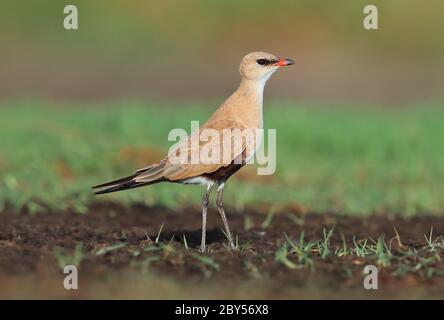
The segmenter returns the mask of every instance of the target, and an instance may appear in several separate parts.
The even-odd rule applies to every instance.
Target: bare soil
[[[177,210],[139,205],[128,207],[112,203],[99,203],[91,206],[87,215],[68,212],[51,212],[36,215],[7,209],[0,213],[0,298],[270,298],[420,298],[444,298],[444,263],[439,259],[427,268],[413,268],[421,262],[420,256],[405,260],[412,269],[400,275],[396,272],[402,267],[400,260],[392,259],[389,265],[382,267],[374,255],[362,258],[352,254],[341,256],[333,252],[343,247],[343,238],[347,246],[353,247],[353,237],[358,241],[383,236],[393,255],[400,256],[409,250],[413,252],[427,246],[425,235],[429,235],[433,226],[433,238],[443,235],[444,219],[433,216],[405,218],[395,215],[374,215],[369,217],[347,216],[330,213],[321,214],[317,213],[302,214],[289,211],[274,214],[269,225],[263,228],[266,214],[251,210],[240,213],[227,210],[230,227],[238,239],[239,251],[227,250],[225,237],[221,230],[222,224],[216,211],[210,209],[207,234],[208,252],[202,255],[198,250],[201,234],[201,218],[199,208],[186,208]],[[330,255],[323,259],[316,250],[310,253],[314,267],[301,264],[296,256],[288,256],[297,268],[290,268],[276,260],[276,252],[285,241],[285,235],[298,242],[302,231],[306,242],[323,239],[324,231],[335,227],[330,243]],[[63,289],[62,264],[74,259],[76,248],[82,252],[76,263],[79,265],[79,290],[69,291]],[[378,265],[379,269],[378,290],[364,290],[362,283],[364,278],[363,269],[366,264]]]

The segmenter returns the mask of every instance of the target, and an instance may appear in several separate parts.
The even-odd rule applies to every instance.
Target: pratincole
[[[204,125],[172,147],[165,158],[158,162],[141,169],[129,176],[93,187],[102,189],[95,194],[102,194],[140,187],[162,182],[170,182],[186,184],[199,184],[207,187],[202,200],[202,231],[201,250],[205,252],[206,221],[209,198],[213,185],[217,185],[217,196],[216,205],[222,219],[230,247],[234,249],[234,245],[222,203],[224,186],[227,179],[247,163],[254,155],[262,137],[254,134],[242,134],[246,131],[258,132],[263,126],[263,91],[266,82],[278,68],[294,64],[292,59],[281,59],[271,54],[263,52],[254,52],[246,55],[242,60],[239,68],[241,79],[239,87],[214,113]],[[228,133],[241,132],[241,138],[228,141],[226,137]],[[209,155],[211,159],[203,159],[203,154]]]

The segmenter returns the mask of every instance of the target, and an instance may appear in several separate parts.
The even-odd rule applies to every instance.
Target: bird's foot
[[[228,237],[228,248],[231,250],[236,250],[238,249],[236,245],[234,243],[232,239],[232,237]]]

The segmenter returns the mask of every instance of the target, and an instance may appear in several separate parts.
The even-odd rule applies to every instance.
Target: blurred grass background
[[[188,128],[190,120],[204,120],[236,87],[239,80],[237,66],[244,53],[257,50],[269,51],[296,60],[296,65],[276,74],[267,86],[265,97],[265,126],[277,129],[278,172],[272,177],[256,177],[254,168],[244,168],[227,188],[227,202],[242,210],[245,205],[276,204],[296,205],[303,210],[331,210],[364,214],[387,210],[398,213],[443,212],[443,130],[444,45],[441,1],[348,1],[206,1],[119,1],[113,0],[79,1],[33,0],[24,2],[5,0],[0,3],[0,71],[0,205],[10,203],[18,208],[25,206],[33,213],[43,209],[43,203],[55,208],[72,208],[83,213],[91,199],[90,186],[128,173],[160,158],[170,145],[166,137],[172,127]],[[125,202],[141,201],[176,206],[200,201],[201,188],[159,185],[149,188],[113,195],[108,198]],[[367,31],[362,27],[363,9],[366,4],[376,4],[379,10],[379,31]],[[79,31],[63,30],[63,6],[74,3],[79,8]]]
[[[334,112],[318,106],[297,105],[288,101],[265,111],[266,127],[277,129],[277,172],[271,176],[256,176],[256,166],[250,165],[240,171],[227,186],[227,203],[241,210],[247,205],[269,210],[288,207],[302,211],[333,211],[343,213],[365,214],[383,212],[408,214],[425,213],[443,213],[444,171],[443,110],[437,106],[425,106],[401,111],[376,108],[357,111],[346,106],[332,108]],[[89,189],[93,185],[126,175],[150,163],[161,159],[172,143],[166,140],[171,127],[180,127],[190,131],[189,119],[204,121],[210,115],[207,109],[196,104],[164,105],[133,102],[97,106],[93,105],[73,106],[60,111],[56,106],[28,102],[2,108],[0,123],[0,136],[8,137],[0,141],[0,168],[2,172],[0,204],[10,203],[18,209],[25,207],[32,212],[45,211],[44,204],[56,209],[73,209],[82,213],[93,198]],[[200,203],[202,187],[161,184],[144,188],[103,196],[99,199],[125,203],[142,202],[150,205],[159,204],[175,207]]]
[[[414,99],[423,101],[443,96],[444,41],[442,34],[444,23],[441,16],[443,5],[441,0],[418,1],[384,0],[367,1],[363,0],[333,2],[328,0],[268,1],[209,1],[199,0],[185,1],[107,0],[87,1],[32,0],[25,2],[5,0],[0,3],[0,36],[2,40],[0,55],[0,97],[9,98],[27,96],[55,99],[59,102],[75,99],[85,101],[134,97],[165,100],[191,100],[207,101],[230,94],[238,81],[237,67],[242,56],[248,52],[261,50],[292,58],[297,62],[297,67],[274,78],[272,84],[274,89],[266,93],[269,98],[291,98],[300,101],[355,101],[402,105]],[[370,31],[363,29],[363,7],[368,4],[378,5],[380,30]],[[63,28],[63,7],[68,4],[76,4],[79,11],[79,30],[67,31]]]

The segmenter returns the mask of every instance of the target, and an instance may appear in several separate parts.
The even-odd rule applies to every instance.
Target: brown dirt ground
[[[379,290],[369,291],[362,287],[364,264],[376,264],[375,257],[361,258],[354,256],[339,257],[335,255],[322,259],[317,252],[313,252],[314,270],[304,267],[290,269],[275,260],[275,253],[284,240],[284,233],[297,240],[303,230],[307,241],[322,239],[324,228],[335,228],[331,242],[332,250],[341,246],[341,232],[350,246],[353,236],[359,239],[384,237],[395,255],[401,249],[395,236],[395,227],[405,248],[420,248],[426,244],[424,236],[433,227],[435,237],[444,234],[444,219],[432,216],[417,217],[408,219],[389,215],[377,215],[366,218],[337,215],[332,213],[319,214],[281,213],[274,215],[271,223],[264,231],[261,227],[266,215],[250,210],[241,213],[227,212],[232,232],[237,235],[243,251],[231,251],[226,249],[219,216],[214,209],[209,212],[207,240],[209,251],[205,256],[210,257],[215,264],[202,262],[200,253],[194,249],[199,247],[201,220],[199,207],[176,210],[138,205],[127,207],[111,203],[98,203],[91,206],[87,214],[52,212],[33,216],[25,212],[18,213],[9,208],[0,213],[0,298],[261,298],[265,299],[332,298],[444,298],[444,264],[442,260],[434,264],[435,276],[427,278],[421,270],[409,272],[400,278],[392,274],[399,266],[395,262],[379,271]],[[83,256],[79,269],[79,291],[64,291],[62,284],[64,276],[56,258],[56,251],[66,256],[72,256],[77,243],[82,243]],[[162,223],[164,226],[157,245],[155,241]],[[251,222],[251,229],[245,230],[246,216]],[[118,243],[123,247],[102,253]],[[184,247],[183,236],[187,239],[189,250]],[[298,266],[296,257],[289,258]]]

